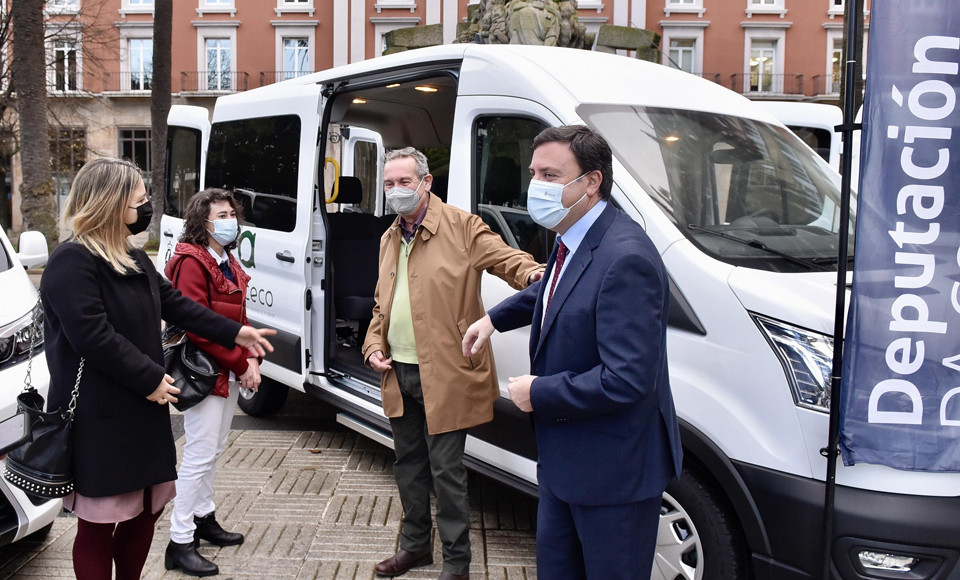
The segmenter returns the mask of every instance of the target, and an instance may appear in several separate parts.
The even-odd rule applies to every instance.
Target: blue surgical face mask
[[[236,240],[239,230],[238,220],[235,218],[224,218],[226,219],[206,220],[214,224],[214,230],[211,234],[214,239],[220,244],[225,246]]]
[[[538,224],[548,229],[552,229],[556,226],[566,217],[570,210],[582,201],[587,196],[586,192],[570,208],[565,208],[562,203],[562,196],[564,188],[583,178],[587,172],[566,184],[562,184],[532,179],[527,189],[527,209],[532,219]]]

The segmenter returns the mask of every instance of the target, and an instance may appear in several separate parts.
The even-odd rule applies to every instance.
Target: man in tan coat
[[[362,350],[367,365],[383,374],[381,384],[383,409],[391,422],[396,454],[395,475],[403,508],[399,552],[376,565],[377,576],[398,576],[412,568],[432,564],[430,496],[431,483],[437,494],[437,525],[443,548],[443,580],[467,580],[471,560],[466,468],[462,464],[467,429],[493,420],[493,402],[500,396],[492,352],[489,347],[468,358],[462,356],[460,343],[469,323],[485,315],[480,295],[481,274],[487,270],[519,290],[542,277],[542,268],[529,254],[510,247],[477,216],[446,204],[430,191],[432,180],[424,154],[410,147],[388,152],[384,163],[384,186],[388,202],[400,215],[381,239],[379,276],[372,319]]]

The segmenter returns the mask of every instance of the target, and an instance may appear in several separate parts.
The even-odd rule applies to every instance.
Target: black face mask
[[[132,224],[125,224],[131,235],[135,235],[144,231],[148,228],[153,216],[153,209],[151,201],[148,201],[140,205],[135,208],[137,213],[137,220]]]

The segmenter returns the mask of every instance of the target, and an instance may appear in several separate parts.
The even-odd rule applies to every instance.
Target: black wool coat
[[[161,318],[225,346],[232,346],[241,324],[218,315],[180,294],[157,271],[143,250],[131,251],[142,271],[120,275],[106,261],[96,256],[80,244],[67,241],[53,250],[39,286],[45,319],[45,351],[51,378],[47,410],[67,407],[81,356],[85,360],[73,428],[73,451],[76,491],[87,497],[100,497],[122,494],[176,479],[176,457],[168,406],[146,400],[156,390],[165,374],[161,342]]]

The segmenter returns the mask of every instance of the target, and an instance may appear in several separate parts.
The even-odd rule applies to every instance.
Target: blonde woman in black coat
[[[175,495],[176,457],[168,409],[179,391],[164,370],[161,342],[161,318],[225,346],[238,344],[260,354],[272,348],[264,337],[274,331],[252,329],[218,315],[179,294],[159,273],[143,251],[132,246],[127,237],[147,229],[153,212],[139,170],[131,162],[103,157],[88,163],[76,174],[62,219],[73,237],[53,251],[41,281],[46,340],[46,354],[51,377],[48,408],[67,406],[81,357],[84,364],[73,428],[75,492],[64,499],[64,506],[78,516],[78,528],[73,550],[74,569],[78,580],[110,580],[115,563],[117,580],[139,579],[152,540],[155,523],[167,502]]]

